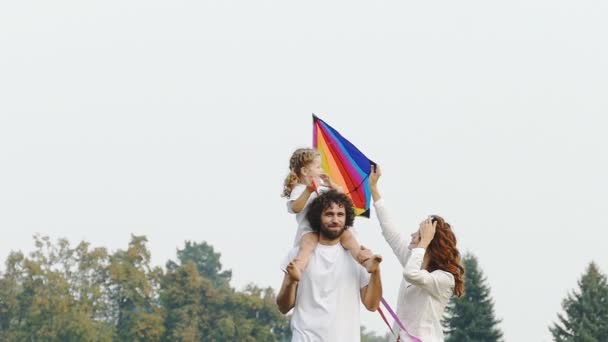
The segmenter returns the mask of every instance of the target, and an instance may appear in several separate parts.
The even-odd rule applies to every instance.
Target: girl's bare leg
[[[362,253],[364,249],[359,244],[352,233],[346,229],[340,238],[340,242],[343,247],[349,251],[352,256],[356,261],[364,266],[369,273],[375,272],[383,258],[379,255],[371,255],[368,250]]]
[[[301,239],[298,253],[293,261],[295,267],[287,268],[288,273],[293,280],[299,281],[301,277],[301,273],[307,266],[311,255],[313,251],[316,247],[318,243],[318,234],[313,232],[302,235]]]

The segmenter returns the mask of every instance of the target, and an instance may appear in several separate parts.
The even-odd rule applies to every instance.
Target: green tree
[[[595,342],[608,341],[608,287],[606,275],[602,274],[595,263],[591,262],[586,271],[578,283],[579,288],[578,291],[574,291],[563,300],[562,306],[566,315],[558,314],[558,322],[549,328],[556,342]]]
[[[250,285],[238,292],[229,286],[231,272],[222,270],[218,254],[207,243],[186,243],[184,250],[178,250],[178,262],[168,261],[166,274],[161,268],[150,266],[150,252],[146,246],[146,237],[133,235],[127,249],[109,254],[105,248],[92,248],[89,243],[83,241],[73,248],[65,238],[52,243],[49,238],[35,236],[35,251],[26,256],[20,252],[12,252],[6,260],[4,272],[0,274],[0,341],[89,341],[93,342],[118,341],[286,341],[290,336],[288,319],[279,313],[275,303],[276,298],[272,289]]]
[[[276,308],[276,296],[271,288],[262,288],[252,285],[247,286],[244,291],[239,292],[229,287],[230,272],[222,271],[218,253],[214,252],[213,248],[204,242],[200,244],[187,242],[185,248],[178,251],[178,262],[169,261],[163,282],[161,296],[166,315],[165,325],[166,329],[164,340],[169,341],[196,341],[200,340],[211,341],[282,341],[287,339],[290,333],[287,319]]]
[[[146,246],[147,239],[143,236],[132,236],[127,251],[119,250],[110,256],[109,271],[110,283],[110,296],[115,309],[115,318],[118,339],[122,341],[159,341],[164,333],[164,317],[158,298],[158,292],[163,269],[150,267],[150,253]]]
[[[222,270],[222,266],[220,260],[221,254],[214,251],[213,247],[205,242],[199,243],[188,241],[186,241],[183,249],[178,249],[177,254],[180,265],[184,265],[188,262],[194,263],[200,275],[210,280],[215,287],[224,287],[228,289],[232,274],[232,270]],[[170,260],[167,265],[168,268],[175,267],[178,265],[174,262]]]
[[[443,323],[445,329],[447,342],[458,342],[462,341],[477,342],[490,342],[502,340],[502,333],[498,326],[501,321],[496,319],[494,313],[493,302],[490,296],[490,289],[474,255],[468,253],[462,258],[465,271],[465,292],[463,296],[459,298],[455,297],[449,303]]]
[[[20,262],[14,259],[22,259],[23,257],[22,253],[18,252],[11,252],[8,257],[5,263],[5,271],[3,274],[0,270],[0,338],[4,332],[10,329],[12,322],[16,319],[15,315],[18,310],[18,302],[17,298],[19,290],[19,287],[17,283],[17,279],[19,276],[19,271],[14,268]]]
[[[221,313],[217,322],[219,328],[209,336],[211,341],[222,341],[226,340],[245,341],[281,341],[285,340],[289,337],[290,333],[288,321],[278,310],[276,303],[276,297],[272,288],[260,288],[254,285],[250,284],[244,290],[225,297]]]
[[[361,342],[387,342],[391,341],[391,336],[393,336],[389,333],[385,334],[384,336],[380,336],[374,333],[375,332],[367,331],[367,329],[363,326],[361,326]]]
[[[91,261],[97,256],[103,259],[104,253],[89,255],[87,246],[81,244],[75,249],[70,248],[69,241],[62,239],[53,245],[48,237],[35,236],[36,250],[26,257],[20,252],[11,252],[6,263],[6,272],[0,279],[0,340],[13,341],[29,340],[34,341],[110,341],[112,336],[112,326],[106,322],[95,319],[94,311],[98,310],[100,302],[94,293],[98,292],[86,278],[93,273],[87,268],[85,260]],[[98,277],[102,273],[94,266],[96,272],[94,277]],[[77,275],[80,282],[76,281]]]
[[[167,270],[162,282],[161,291],[162,304],[166,312],[164,341],[199,341],[213,333],[213,322],[217,321],[217,315],[224,300],[224,295],[214,288],[210,281],[200,276],[194,263],[189,262],[184,265],[175,265]]]
[[[71,255],[74,260],[74,270],[69,273],[68,280],[70,284],[71,292],[75,300],[73,309],[77,314],[74,324],[86,330],[83,335],[88,337],[83,340],[100,341],[111,341],[116,331],[115,327],[112,321],[113,313],[113,306],[111,302],[110,291],[109,262],[109,256],[105,247],[90,248],[90,243],[82,241],[72,251]]]
[[[24,255],[20,252],[11,252],[5,263],[5,272],[0,277],[0,341],[17,341],[21,332],[20,328],[23,322],[24,314],[20,301],[21,294],[23,290],[22,282],[24,277],[25,271],[23,268]]]

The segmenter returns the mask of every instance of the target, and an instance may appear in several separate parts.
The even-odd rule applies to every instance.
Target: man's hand
[[[296,293],[298,285],[298,281],[293,280],[289,274],[285,274],[283,280],[281,287],[277,296],[276,300],[279,310],[283,314],[287,314],[295,305]]]
[[[364,266],[369,273],[374,273],[379,270],[379,266],[382,261],[382,257],[379,255],[374,255],[372,251],[361,245],[360,250],[357,256],[357,261]]]
[[[370,280],[367,286],[361,289],[360,296],[361,294],[361,300],[368,311],[376,311],[379,306],[380,300],[382,297],[382,287],[379,264],[382,260],[382,257],[378,255],[373,255],[372,251],[362,246],[360,254],[363,257],[368,257],[364,264],[370,274]]]

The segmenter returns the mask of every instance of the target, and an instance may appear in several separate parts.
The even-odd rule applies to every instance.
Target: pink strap
[[[380,307],[379,306],[377,310],[378,312],[389,329],[393,335],[393,336],[397,337],[397,336],[392,329]]]
[[[418,337],[414,336],[409,333],[395,313],[382,296],[381,301],[381,302],[385,307],[395,321],[402,330],[415,342],[422,342]]]

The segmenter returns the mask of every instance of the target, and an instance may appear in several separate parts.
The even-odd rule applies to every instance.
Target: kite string
[[[409,333],[401,321],[392,309],[388,304],[384,298],[385,297],[381,297],[381,302],[395,321],[400,328],[415,342],[422,342],[419,338]]]
[[[354,192],[358,191],[358,190],[363,183],[369,178],[370,174],[367,174],[365,178],[363,178],[361,182],[354,188],[350,191],[346,193],[348,195]]]

